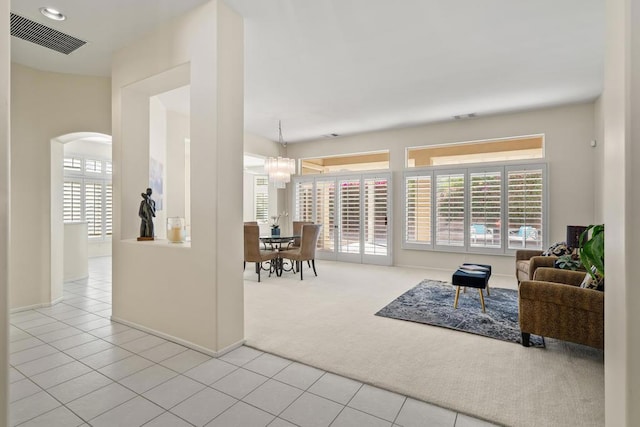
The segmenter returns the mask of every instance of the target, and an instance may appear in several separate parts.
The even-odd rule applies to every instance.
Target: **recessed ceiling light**
[[[50,19],[58,21],[62,21],[66,19],[66,16],[59,11],[53,8],[46,7],[42,7],[41,9],[40,7],[40,12],[46,17]]]

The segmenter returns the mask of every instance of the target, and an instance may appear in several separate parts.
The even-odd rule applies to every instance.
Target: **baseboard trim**
[[[35,309],[42,308],[50,307],[62,301],[64,297],[59,297],[48,303],[43,303],[20,307],[14,308],[13,307],[10,311],[11,314]]]
[[[215,351],[201,346],[191,342],[156,330],[139,324],[112,316],[111,315],[111,320],[142,331],[176,343],[191,349],[205,354],[215,358],[220,357],[229,352],[245,344],[244,339],[237,342],[218,351]]]

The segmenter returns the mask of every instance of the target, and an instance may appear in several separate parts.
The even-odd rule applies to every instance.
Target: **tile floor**
[[[216,359],[171,342],[109,320],[111,313],[111,257],[91,259],[89,279],[64,284],[64,301],[51,307],[14,313],[11,317],[10,372],[10,421],[12,426],[146,426],[150,427],[173,426],[269,427],[308,426],[360,427],[365,426],[422,426],[479,427],[491,424],[394,393],[247,347],[242,347]]]

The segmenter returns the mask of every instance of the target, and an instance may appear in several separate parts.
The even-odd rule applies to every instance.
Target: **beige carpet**
[[[264,277],[260,284],[250,268],[245,271],[245,309],[247,345],[464,413],[509,426],[604,426],[604,376],[603,353],[594,349],[547,339],[547,349],[525,348],[520,345],[432,326],[375,316],[377,311],[425,278],[449,281],[451,273],[446,271],[373,266],[323,261],[317,261],[319,278],[306,270],[305,280],[301,282],[298,275],[287,273],[281,277]],[[515,278],[493,276],[490,283],[494,287],[515,287]],[[478,297],[474,291],[460,297]]]

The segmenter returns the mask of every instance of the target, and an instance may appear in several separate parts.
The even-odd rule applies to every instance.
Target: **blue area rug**
[[[453,306],[456,287],[449,283],[431,280],[425,280],[399,297],[375,314],[379,316],[386,317],[448,328],[515,343],[521,343],[521,333],[518,320],[518,290],[495,288],[490,288],[490,296],[485,295],[485,303],[486,313],[482,313],[478,290],[473,288],[468,288],[465,294],[461,289],[457,310]],[[532,346],[545,346],[542,337],[531,335],[530,342]]]

